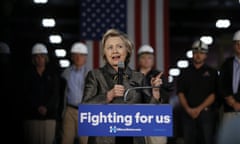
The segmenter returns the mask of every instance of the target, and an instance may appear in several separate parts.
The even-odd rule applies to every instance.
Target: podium
[[[171,105],[167,104],[80,104],[78,108],[79,115],[78,120],[78,135],[81,136],[168,136],[168,137],[173,135],[173,109]]]

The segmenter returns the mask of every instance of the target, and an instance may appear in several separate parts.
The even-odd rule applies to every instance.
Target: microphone
[[[162,86],[138,86],[140,87],[135,87],[129,88],[125,91],[124,95],[124,99],[125,103],[127,100],[127,96],[129,92],[129,91],[139,89],[148,89],[155,88],[159,88]]]
[[[118,64],[118,71],[117,76],[118,74],[118,79],[117,84],[123,85],[123,80],[124,66],[125,68],[124,62],[120,61]]]

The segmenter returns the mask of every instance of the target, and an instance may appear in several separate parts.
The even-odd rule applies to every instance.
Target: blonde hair
[[[110,29],[108,30],[107,30],[103,36],[101,43],[101,48],[102,46],[103,51],[102,55],[104,60],[106,61],[105,52],[104,54],[104,49],[106,42],[106,40],[110,37],[120,37],[120,38],[124,43],[127,49],[128,54],[127,55],[125,62],[126,66],[129,63],[131,55],[132,55],[132,52],[134,48],[134,45],[132,41],[128,38],[127,34],[124,33],[116,29]]]

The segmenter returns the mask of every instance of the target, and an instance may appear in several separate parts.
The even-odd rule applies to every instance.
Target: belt
[[[72,108],[77,109],[78,109],[78,106],[70,105],[72,104],[68,104],[66,105]]]

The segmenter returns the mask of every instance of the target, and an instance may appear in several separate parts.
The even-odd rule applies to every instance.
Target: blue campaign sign
[[[79,105],[78,134],[80,136],[173,136],[173,123],[172,106],[168,104],[157,105],[151,104],[114,104],[110,105],[86,104]]]

